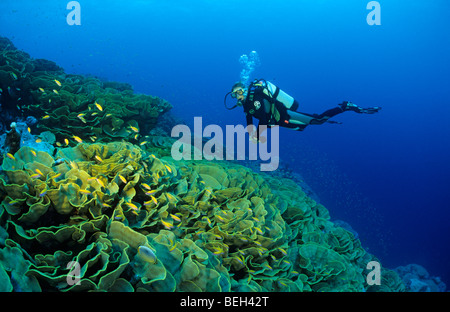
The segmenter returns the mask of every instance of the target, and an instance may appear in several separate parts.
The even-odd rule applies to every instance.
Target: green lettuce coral
[[[223,162],[175,162],[169,157],[158,158],[148,151],[130,143],[111,142],[107,144],[83,143],[73,147],[59,148],[55,156],[26,147],[21,148],[12,158],[4,158],[0,180],[0,224],[4,239],[0,241],[3,256],[0,277],[4,282],[5,290],[11,290],[13,272],[19,272],[35,286],[29,290],[90,291],[353,291],[376,290],[374,286],[368,287],[365,281],[367,263],[373,259],[350,232],[333,224],[326,208],[307,197],[297,185],[290,180],[275,179],[257,174],[242,166]],[[404,286],[393,272],[384,275],[383,290],[402,291]],[[6,264],[12,249],[22,261],[22,265],[14,268]],[[73,260],[79,265],[76,277],[71,273]],[[144,247],[155,259],[151,260],[139,250]]]

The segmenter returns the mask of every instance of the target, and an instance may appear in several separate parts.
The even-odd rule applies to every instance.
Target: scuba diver
[[[242,105],[246,116],[247,128],[253,125],[253,117],[259,120],[259,125],[265,125],[269,127],[276,125],[298,131],[302,131],[309,125],[319,125],[326,122],[340,124],[340,122],[330,121],[330,118],[347,111],[353,111],[357,113],[373,114],[379,111],[381,107],[362,108],[348,101],[344,101],[336,107],[328,110],[320,114],[309,114],[296,111],[299,106],[299,102],[270,82],[263,79],[256,79],[250,84],[248,88],[242,82],[238,82],[233,85],[231,91],[226,94],[224,101],[226,108],[230,110]],[[237,99],[238,103],[231,108],[226,105],[227,96],[231,94],[232,98]],[[253,130],[249,130],[251,141],[259,140],[259,133],[253,126]]]

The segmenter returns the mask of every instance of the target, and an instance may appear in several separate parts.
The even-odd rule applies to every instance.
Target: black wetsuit
[[[338,106],[328,110],[321,114],[308,114],[295,111],[299,105],[295,99],[293,103],[288,109],[283,103],[279,101],[263,86],[259,86],[255,87],[251,85],[246,98],[243,102],[243,108],[246,116],[247,126],[253,125],[253,117],[259,120],[258,126],[262,125],[269,126],[277,125],[299,131],[304,130],[309,124],[322,124],[328,121],[328,119],[343,112],[345,110]]]

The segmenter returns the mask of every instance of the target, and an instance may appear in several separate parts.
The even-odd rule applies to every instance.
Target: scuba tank
[[[266,86],[262,85],[264,88],[263,92],[267,95],[280,102],[288,109],[290,109],[294,103],[295,99],[276,86],[272,83],[268,81],[262,79],[258,82],[263,82]]]

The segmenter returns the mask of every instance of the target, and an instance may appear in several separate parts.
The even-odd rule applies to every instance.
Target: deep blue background
[[[448,28],[449,1],[439,0],[381,1],[381,26],[369,26],[366,22],[367,0],[315,1],[300,0],[278,1],[231,0],[217,1],[195,0],[133,1],[81,0],[81,26],[68,26],[66,22],[66,0],[1,0],[0,5],[0,35],[9,37],[18,48],[30,53],[32,57],[53,60],[70,73],[91,74],[133,84],[136,91],[164,97],[174,105],[173,113],[192,123],[194,116],[203,116],[203,124],[232,124],[245,123],[241,109],[226,111],[223,106],[223,96],[239,78],[240,69],[239,56],[257,50],[262,63],[252,76],[269,79],[301,102],[300,110],[311,113],[319,113],[345,100],[350,100],[362,106],[382,106],[383,110],[377,115],[360,115],[350,112],[336,117],[343,125],[310,126],[303,133],[282,129],[280,156],[314,188],[334,219],[342,219],[350,223],[359,234],[363,244],[388,267],[416,263],[423,264],[432,275],[440,276],[450,285],[449,219],[450,211],[449,118],[450,110],[450,44]]]

